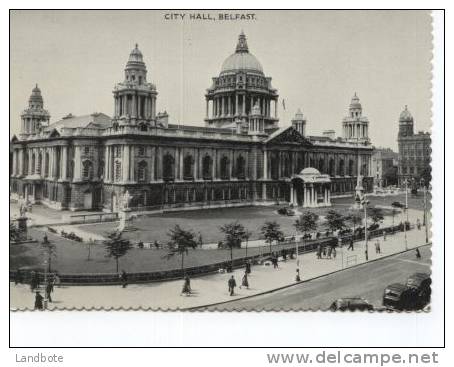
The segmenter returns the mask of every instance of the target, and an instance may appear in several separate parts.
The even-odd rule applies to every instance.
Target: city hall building
[[[212,84],[206,91],[206,113],[204,126],[175,125],[170,123],[167,112],[157,112],[157,87],[147,79],[147,69],[137,45],[131,52],[124,71],[124,80],[116,85],[113,90],[114,110],[112,118],[100,112],[82,116],[69,115],[51,124],[49,111],[45,110],[41,91],[37,86],[33,89],[27,108],[21,113],[21,133],[11,139],[12,157],[11,190],[12,196],[59,209],[117,211],[126,191],[132,199],[129,206],[134,210],[143,211],[254,205],[289,204],[310,208],[329,205],[332,197],[353,194],[360,174],[366,191],[372,191],[371,156],[373,149],[368,137],[368,120],[363,114],[359,99],[355,94],[348,108],[348,114],[339,124],[343,137],[336,137],[333,130],[325,131],[322,136],[307,136],[306,131],[307,120],[299,110],[288,127],[279,126],[278,112],[279,94],[272,84],[272,78],[265,74],[261,64],[248,48],[244,33],[239,36],[235,52],[224,61],[219,76],[212,78]]]

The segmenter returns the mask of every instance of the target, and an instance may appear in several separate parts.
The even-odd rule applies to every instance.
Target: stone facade
[[[70,115],[50,125],[45,118],[32,132],[23,128],[20,134],[12,139],[12,156],[11,189],[12,195],[23,197],[32,202],[39,202],[58,209],[118,211],[120,199],[127,190],[132,197],[130,209],[145,211],[202,207],[217,207],[289,203],[310,207],[328,205],[331,197],[354,194],[358,172],[363,178],[366,191],[372,191],[371,156],[373,149],[367,139],[335,138],[331,136],[305,136],[306,120],[299,110],[289,127],[279,128],[277,116],[277,102],[271,115],[268,101],[277,101],[277,91],[270,86],[271,78],[265,78],[258,60],[249,57],[245,36],[241,34],[235,54],[226,60],[220,77],[244,74],[246,87],[240,83],[231,91],[244,97],[245,104],[236,109],[217,101],[215,117],[206,119],[204,127],[170,124],[167,113],[156,113],[157,88],[146,80],[146,67],[137,45],[131,53],[125,69],[125,81],[114,87],[114,116],[111,118],[101,113],[78,117]],[[305,173],[317,171],[323,182],[310,191]],[[208,90],[207,99],[219,101],[220,85]],[[261,86],[247,87],[248,78],[263,77],[262,81],[251,80]],[[32,93],[33,99],[42,99],[41,92],[34,89]],[[36,114],[42,116],[42,103]],[[355,95],[354,102],[357,109],[359,101]]]
[[[386,175],[393,171],[397,169],[398,161],[398,154],[389,148],[376,148],[372,156],[372,171],[374,179],[374,185],[378,187],[385,187],[395,183],[390,183]],[[397,173],[394,177],[397,179]]]

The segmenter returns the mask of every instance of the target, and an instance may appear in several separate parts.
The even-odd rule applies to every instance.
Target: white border
[[[443,47],[443,13],[437,12],[434,16],[434,26],[433,153],[434,198],[433,202],[434,228],[433,241],[436,245],[433,252],[434,306],[431,314],[405,314],[401,315],[367,314],[340,315],[328,313],[171,313],[134,312],[55,312],[51,314],[11,313],[11,342],[13,346],[260,346],[417,346],[441,346],[443,342],[442,276],[443,272],[443,255],[441,250],[443,242],[443,151],[444,86]],[[2,111],[8,111],[8,92],[6,83],[8,71],[8,59],[4,56],[1,61],[5,77],[1,100],[3,107]],[[7,54],[8,41],[7,16],[4,10],[1,23],[3,55]],[[184,363],[194,351],[175,353],[168,351],[167,358]],[[198,366],[211,365],[228,365],[222,360],[200,358],[197,362]],[[109,359],[110,366],[124,365],[125,361],[113,351]],[[6,196],[7,186],[6,179],[1,183],[3,195],[0,202],[7,208]],[[5,152],[0,158],[6,173],[7,156],[5,143]],[[7,256],[3,252],[1,269],[8,269]],[[350,7],[360,7],[365,5],[359,2],[350,2]],[[8,307],[6,297],[2,297],[2,310]],[[3,281],[1,295],[9,294]],[[7,221],[5,211],[2,215],[2,229]],[[48,7],[61,7],[62,3],[52,2]],[[75,350],[67,353],[76,357],[79,352]],[[143,360],[144,364],[153,364],[152,360]],[[249,363],[248,359],[241,359],[241,364]],[[79,2],[77,7],[83,7],[85,2]],[[330,7],[340,6],[331,1]],[[5,241],[2,251],[7,251]],[[266,363],[262,356],[259,363]],[[3,324],[7,315],[3,314]],[[7,325],[3,325],[3,330],[7,330]],[[229,360],[229,365],[233,365],[233,360]],[[30,2],[30,6],[38,5]],[[144,8],[149,4],[143,3]]]

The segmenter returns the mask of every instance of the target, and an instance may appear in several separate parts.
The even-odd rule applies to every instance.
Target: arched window
[[[212,159],[208,154],[204,156],[202,162],[202,171],[203,179],[212,179]]]
[[[35,172],[35,167],[36,169],[35,162],[35,154],[32,154],[31,167],[31,173],[34,174]]]
[[[45,157],[44,175],[46,177],[50,176],[49,175],[49,153],[46,152]]]
[[[83,179],[87,180],[91,180],[93,177],[93,164],[90,160],[86,160],[83,162],[82,175]]]
[[[338,170],[338,174],[339,176],[343,176],[345,175],[344,168],[344,161],[342,158],[339,162]]]
[[[354,176],[354,162],[353,160],[349,160],[349,164],[348,171],[349,176]]]
[[[121,162],[118,160],[116,160],[114,166],[114,178],[116,182],[120,181],[122,176],[121,171]]]
[[[183,178],[186,180],[190,180],[194,178],[194,170],[193,172],[194,161],[193,157],[190,155],[188,155],[184,158],[183,163]]]
[[[171,154],[167,153],[163,158],[163,179],[167,181],[170,180],[174,180],[175,175],[174,168],[174,164],[175,162],[173,157]]]
[[[229,172],[230,168],[229,165],[229,161],[228,157],[225,156],[221,158],[220,165],[220,173],[221,179],[229,179],[230,175]]]
[[[241,155],[237,158],[236,165],[236,177],[239,179],[244,179],[245,177],[245,159]]]
[[[323,174],[325,170],[325,168],[324,159],[322,158],[319,159],[318,170],[321,171],[319,172]]]
[[[143,161],[140,161],[138,165],[138,180],[139,182],[143,182],[147,180],[147,162]]]
[[[330,176],[334,176],[335,174],[335,163],[333,158],[332,157],[329,161],[329,174]]]

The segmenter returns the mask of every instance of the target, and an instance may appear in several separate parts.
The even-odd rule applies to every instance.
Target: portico
[[[290,204],[307,208],[324,207],[331,206],[331,201],[330,187],[331,181],[329,175],[321,174],[317,169],[310,167],[304,169],[298,174],[292,176],[290,183]]]

